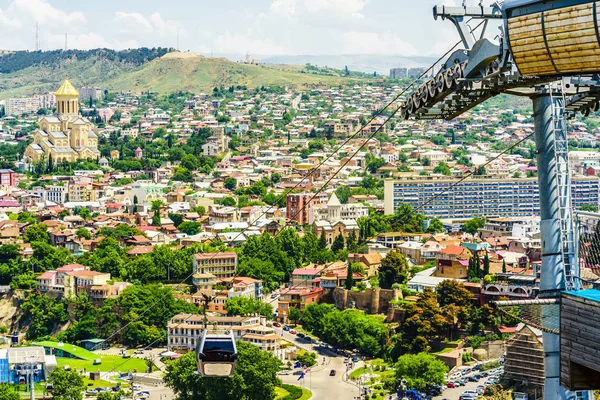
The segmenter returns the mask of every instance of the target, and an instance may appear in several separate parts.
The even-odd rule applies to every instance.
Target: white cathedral
[[[53,162],[58,163],[65,161],[73,162],[79,159],[97,159],[100,155],[98,148],[98,137],[92,130],[92,123],[86,118],[82,117],[79,113],[79,93],[67,78],[56,92],[56,114],[51,116],[42,116],[38,122],[38,128],[34,133],[33,142],[25,149],[24,158],[25,162],[41,161],[48,161],[52,157]]]

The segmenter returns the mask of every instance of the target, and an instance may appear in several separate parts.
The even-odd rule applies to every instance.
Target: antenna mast
[[[66,51],[68,47],[67,34],[66,32],[65,35],[65,46],[64,50]]]
[[[39,39],[39,25],[37,21],[36,24],[35,41],[36,51],[38,51],[40,50]]]

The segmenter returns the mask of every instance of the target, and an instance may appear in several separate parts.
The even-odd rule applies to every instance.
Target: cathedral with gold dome
[[[51,116],[42,116],[38,122],[38,128],[34,133],[33,142],[25,149],[24,158],[27,162],[40,161],[48,161],[51,157],[54,163],[59,163],[65,161],[72,162],[78,159],[97,159],[100,154],[98,147],[98,137],[92,130],[92,123],[86,118],[82,117],[79,113],[79,93],[67,78],[55,93],[56,99],[56,114]]]

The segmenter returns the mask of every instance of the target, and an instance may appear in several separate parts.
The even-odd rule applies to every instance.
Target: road
[[[310,372],[306,374],[305,379],[298,381],[298,375],[285,375],[279,376],[284,383],[302,386],[309,389],[313,395],[312,400],[328,399],[329,400],[345,400],[358,398],[359,393],[359,389],[357,385],[345,380],[346,366],[344,362],[344,357],[338,355],[328,350],[315,346],[284,331],[280,328],[275,328],[279,336],[293,343],[298,347],[307,350],[312,351],[318,354],[318,365],[312,367]],[[330,376],[331,369],[336,371],[335,376]],[[353,367],[357,368],[363,365],[362,361]],[[322,363],[325,358],[325,364]]]
[[[299,104],[301,100],[301,96],[300,94],[292,100],[292,107],[293,109],[297,109],[299,108]]]

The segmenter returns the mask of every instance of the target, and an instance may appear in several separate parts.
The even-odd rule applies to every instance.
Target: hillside
[[[244,85],[250,87],[255,87],[265,85],[288,85],[321,84],[336,85],[354,81],[347,78],[312,74],[274,68],[267,65],[260,66],[235,63],[223,58],[208,58],[194,53],[170,53],[141,67],[104,82],[105,87],[113,90],[154,91],[165,93],[181,90],[186,90],[196,92],[210,90],[216,86]]]
[[[109,89],[138,92],[151,90],[161,93],[168,93],[181,90],[198,92],[211,90],[214,86],[245,85],[251,87],[266,85],[339,84],[353,82],[347,78],[314,74],[298,71],[266,66],[248,65],[232,62],[222,58],[208,58],[192,53],[170,52],[159,58],[143,57],[138,54],[125,56],[118,52],[102,49],[79,53],[73,52],[70,57],[63,56],[45,57],[35,56],[38,52],[0,57],[0,71],[9,71],[0,74],[0,100],[56,90],[57,86],[67,75],[76,87],[95,86]]]

